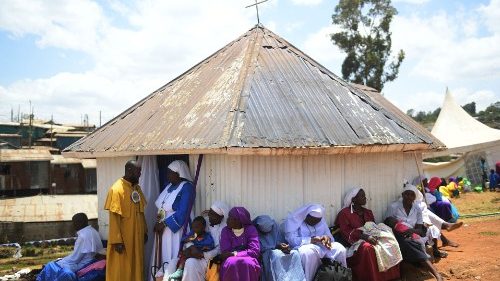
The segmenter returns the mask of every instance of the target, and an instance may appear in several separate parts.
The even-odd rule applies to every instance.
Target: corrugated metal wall
[[[108,224],[109,220],[108,211],[104,211],[104,204],[106,199],[107,193],[112,184],[118,179],[124,175],[124,169],[125,163],[129,160],[134,158],[131,157],[116,157],[112,158],[97,158],[97,183],[98,205],[98,222],[99,232],[103,239],[107,239],[108,235]]]
[[[328,222],[332,224],[337,213],[341,208],[341,203],[345,194],[350,188],[361,185],[367,192],[368,200],[368,208],[372,209],[377,219],[381,219],[389,202],[395,200],[398,196],[402,187],[402,183],[405,179],[410,181],[418,175],[417,161],[421,163],[421,154],[385,153],[361,154],[310,156],[291,156],[269,157],[247,156],[205,155],[200,175],[195,209],[197,213],[205,209],[215,200],[223,200],[232,206],[239,205],[247,207],[253,216],[263,214],[268,214],[279,220],[283,219],[288,212],[305,203],[316,202],[323,204],[327,211]],[[197,155],[191,155],[190,163],[196,163]],[[194,164],[192,168],[194,175]]]
[[[375,153],[371,154],[357,154],[314,156],[263,156],[205,155],[200,173],[195,210],[196,215],[210,206],[213,201],[222,200],[233,206],[245,206],[253,215],[268,214],[279,220],[285,218],[288,212],[308,202],[322,203],[326,207],[328,223],[332,224],[337,213],[341,208],[341,203],[346,191],[353,187],[361,185],[367,192],[368,200],[367,207],[372,210],[379,221],[385,212],[388,203],[396,199],[400,193],[404,179],[411,180],[418,175],[417,162],[421,163],[421,154],[385,153]],[[97,158],[97,168],[99,219],[99,230],[103,238],[108,236],[108,214],[103,208],[108,189],[123,173],[123,167],[129,157],[120,157],[116,158]],[[190,165],[194,176],[198,155],[190,155]]]

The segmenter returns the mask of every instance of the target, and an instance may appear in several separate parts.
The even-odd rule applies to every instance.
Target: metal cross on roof
[[[265,0],[258,2],[257,1],[259,0],[255,0],[255,3],[247,6],[244,8],[248,8],[254,6],[256,7],[256,11],[258,24],[260,24],[259,14],[258,5],[265,2],[269,1],[270,0]]]

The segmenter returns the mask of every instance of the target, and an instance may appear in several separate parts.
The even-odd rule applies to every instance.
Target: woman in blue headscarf
[[[300,255],[297,250],[291,250],[289,245],[286,242],[283,233],[275,221],[270,217],[266,215],[256,217],[253,222],[258,231],[262,258],[263,271],[260,280],[263,281],[286,280],[293,281],[305,281],[304,271],[302,267]]]

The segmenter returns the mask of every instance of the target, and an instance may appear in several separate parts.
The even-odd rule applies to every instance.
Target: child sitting
[[[205,231],[206,227],[206,221],[201,215],[193,219],[191,228],[193,229],[182,238],[182,242],[184,243],[183,251],[181,252],[177,271],[170,275],[168,280],[173,280],[182,279],[183,273],[184,265],[188,257],[192,257],[197,252],[206,252],[212,250],[215,246],[213,238],[210,233]]]

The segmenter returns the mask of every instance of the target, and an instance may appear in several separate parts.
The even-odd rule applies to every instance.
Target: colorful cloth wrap
[[[397,241],[391,229],[387,226],[383,224],[377,224],[373,222],[366,222],[364,226],[359,228],[365,234],[377,238],[377,243],[374,247],[377,259],[377,264],[380,272],[384,272],[398,264],[402,261],[402,255]],[[352,256],[359,246],[365,242],[364,240],[360,239],[351,246],[347,251],[347,255],[348,257]]]

